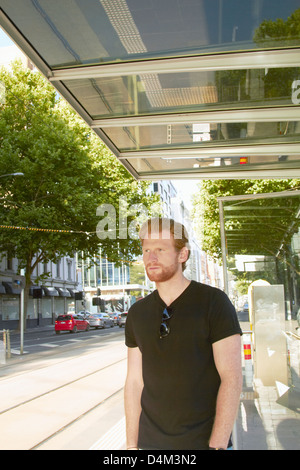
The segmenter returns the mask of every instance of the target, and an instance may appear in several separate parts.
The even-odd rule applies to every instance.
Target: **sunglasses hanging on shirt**
[[[170,332],[170,327],[168,323],[171,318],[173,315],[173,313],[172,308],[168,307],[166,307],[163,311],[161,323],[159,332],[160,338],[161,339],[162,339],[168,336]]]

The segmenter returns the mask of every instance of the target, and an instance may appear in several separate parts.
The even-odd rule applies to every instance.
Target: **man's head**
[[[187,231],[183,225],[171,219],[165,218],[153,218],[148,220],[143,224],[139,233],[143,249],[143,257],[148,277],[152,280],[157,282],[167,280],[180,268],[183,272],[186,267],[186,263],[190,255]]]

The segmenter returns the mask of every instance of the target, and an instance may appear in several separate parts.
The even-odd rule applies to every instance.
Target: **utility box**
[[[254,373],[255,377],[260,379],[265,386],[275,386],[278,381],[288,386],[288,370],[287,343],[285,333],[285,310],[284,289],[283,285],[256,285],[253,283],[249,289],[249,311],[251,327],[254,334]]]

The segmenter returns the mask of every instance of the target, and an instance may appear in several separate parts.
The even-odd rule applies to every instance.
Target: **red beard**
[[[179,267],[179,263],[175,263],[169,266],[164,266],[158,263],[154,264],[150,263],[146,266],[146,271],[149,279],[154,282],[165,282],[171,279],[177,272]]]

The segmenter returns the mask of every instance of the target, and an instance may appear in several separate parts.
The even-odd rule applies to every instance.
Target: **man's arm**
[[[234,335],[213,343],[213,351],[215,364],[221,379],[221,383],[217,397],[216,414],[213,428],[209,443],[209,446],[213,448],[222,448],[226,450],[236,417],[242,389],[241,345],[240,335]]]
[[[138,440],[139,422],[141,411],[141,396],[143,388],[142,367],[142,355],[138,347],[133,348],[128,348],[127,365],[127,375],[125,384],[124,397],[125,407],[126,425],[127,449],[132,449],[130,450],[138,449]]]

